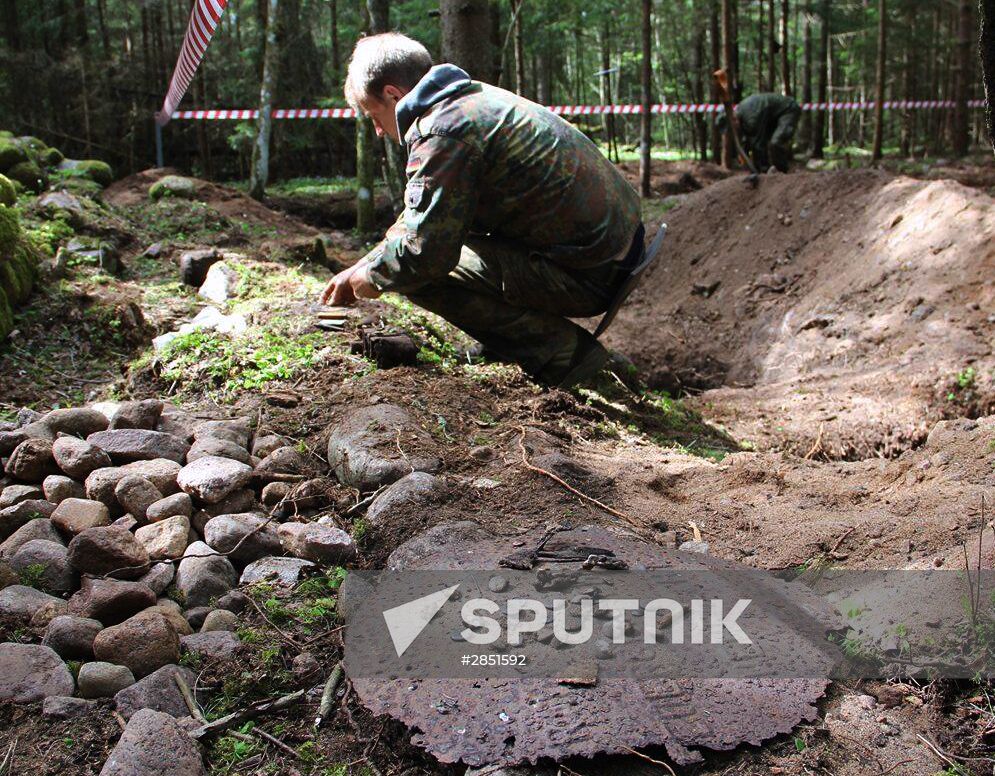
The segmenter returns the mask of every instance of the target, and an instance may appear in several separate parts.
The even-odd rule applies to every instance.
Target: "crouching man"
[[[609,361],[608,351],[584,329],[569,320],[602,314],[642,253],[643,235],[638,194],[586,136],[545,108],[499,88],[473,81],[462,69],[449,64],[434,66],[424,46],[400,34],[388,33],[359,40],[349,65],[345,94],[351,105],[372,119],[376,132],[408,146],[405,209],[384,240],[357,264],[335,276],[323,292],[322,301],[338,306],[393,290],[473,336],[495,357],[517,363],[542,383],[567,387],[593,379]]]

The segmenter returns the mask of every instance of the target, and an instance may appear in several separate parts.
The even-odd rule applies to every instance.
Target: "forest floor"
[[[196,199],[148,200],[147,187],[163,173],[153,170],[118,182],[104,192],[102,206],[74,225],[52,220],[22,197],[25,224],[56,247],[70,240],[111,240],[124,265],[117,277],[104,274],[85,257],[70,261],[69,275],[42,288],[17,318],[17,330],[0,349],[0,416],[12,417],[22,405],[42,409],[111,399],[159,397],[205,417],[249,417],[322,460],[329,429],[350,408],[389,401],[408,408],[436,443],[447,485],[430,510],[408,504],[395,511],[389,530],[368,531],[356,520],[362,567],[379,568],[393,549],[433,524],[471,519],[506,535],[563,519],[619,527],[617,518],[554,487],[524,465],[519,442],[526,433],[542,443],[578,488],[620,510],[664,545],[692,538],[692,519],[716,556],[761,569],[788,569],[827,561],[844,568],[963,568],[963,547],[976,535],[981,498],[995,483],[995,201],[995,164],[978,163],[891,171],[854,169],[762,176],[756,188],[714,166],[695,162],[657,163],[646,213],[650,233],[664,219],[670,225],[664,253],[607,333],[607,343],[631,358],[649,387],[641,396],[541,389],[513,366],[465,362],[461,334],[395,296],[358,304],[340,333],[316,329],[315,298],[336,267],[355,261],[366,247],[346,231],[331,231],[298,205],[294,215],[256,203],[234,189],[199,181]],[[992,772],[995,713],[987,683],[890,681],[834,684],[819,705],[820,719],[760,746],[743,746],[677,772],[691,774],[946,774]],[[349,774],[462,774],[464,769],[441,765],[408,742],[410,730],[371,714],[352,696],[324,729],[313,731],[311,706],[268,717],[266,726],[297,754],[223,735],[206,752],[212,773]],[[334,594],[334,582],[320,577],[265,606],[281,626],[248,613],[238,660],[200,666],[203,682],[224,687],[211,711],[220,713],[297,687],[289,666],[304,639],[327,672],[341,654],[336,633],[314,639],[305,615]],[[37,774],[95,774],[121,732],[104,704],[98,714],[54,724],[41,719],[36,706],[0,708],[0,751],[15,737]],[[225,311],[245,315],[250,327],[240,337],[197,332],[158,353],[151,340],[192,317],[205,303],[179,281],[177,262],[182,251],[208,247],[225,250],[241,281]],[[419,366],[385,369],[352,351],[351,342],[371,331],[405,331],[420,343]],[[586,774],[664,772],[634,757],[565,762],[561,772]],[[325,263],[314,262],[314,240],[323,240]],[[469,452],[483,445],[496,454],[483,460]],[[995,551],[986,541],[984,562],[991,568]]]

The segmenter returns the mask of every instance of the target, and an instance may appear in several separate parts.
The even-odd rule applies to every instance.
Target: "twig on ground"
[[[118,724],[122,731],[126,728],[127,724],[122,715],[116,710],[112,710],[112,714],[115,720]]]
[[[11,772],[13,761],[14,752],[18,742],[19,741],[15,738],[10,744],[2,761],[0,761],[0,776],[8,776]]]
[[[809,460],[813,458],[813,456],[822,450],[822,441],[825,424],[823,421],[820,425],[816,439],[812,447],[804,457],[805,460]]]
[[[304,652],[304,646],[297,641],[274,623],[259,605],[255,601],[250,595],[248,599],[255,609],[272,628],[285,640],[301,652]]]
[[[674,770],[667,763],[652,758],[628,746],[623,746],[624,749],[633,755],[645,761],[663,768],[669,772],[672,776],[676,776]]]
[[[206,736],[225,731],[250,719],[266,714],[278,711],[293,705],[304,698],[306,690],[302,689],[271,701],[254,704],[189,731],[189,737],[196,739],[200,739]]]
[[[175,682],[190,712],[192,717],[202,724],[206,723],[207,721],[197,704],[190,688],[178,671],[173,674]]]
[[[252,733],[259,736],[270,743],[289,754],[296,759],[300,759],[300,754],[295,750],[281,740],[261,729],[257,728],[253,728]]]
[[[402,457],[409,468],[409,473],[414,473],[414,468],[409,458],[402,448],[401,445],[401,429],[399,426],[396,430],[396,435],[395,442],[397,450]]]
[[[319,712],[315,719],[314,725],[315,729],[320,728],[323,723],[331,713],[335,694],[340,683],[343,677],[343,669],[341,660],[334,668],[327,681],[324,687],[319,707]]]
[[[845,539],[855,530],[856,526],[852,526],[844,532],[838,539],[833,546],[829,551],[828,555],[833,555],[839,548],[842,544]]]

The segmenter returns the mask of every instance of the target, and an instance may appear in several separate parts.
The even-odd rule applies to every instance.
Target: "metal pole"
[[[164,166],[163,144],[162,137],[162,128],[157,121],[155,124],[155,132],[156,154],[156,164],[157,168],[163,168]]]

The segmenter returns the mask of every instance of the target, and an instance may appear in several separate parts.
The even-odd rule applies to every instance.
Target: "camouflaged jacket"
[[[458,263],[462,246],[469,234],[492,234],[568,268],[588,268],[618,258],[628,250],[641,218],[638,194],[586,136],[549,110],[505,90],[470,80],[466,73],[453,65],[436,65],[397,105],[398,130],[409,150],[404,211],[371,258],[370,277],[378,289],[409,292],[448,274]]]
[[[774,134],[781,119],[786,116],[797,117],[802,112],[799,104],[791,97],[773,93],[757,93],[743,100],[735,109],[744,145],[751,147],[767,144]]]

